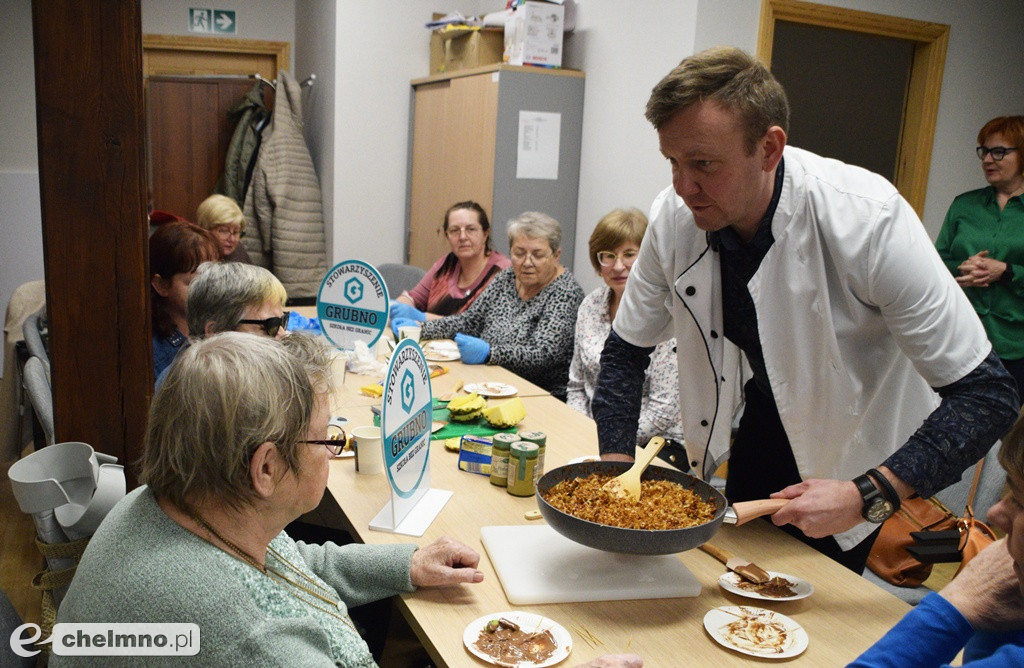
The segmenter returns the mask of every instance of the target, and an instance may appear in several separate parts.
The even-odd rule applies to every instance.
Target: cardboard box
[[[450,32],[432,31],[430,43],[430,73],[435,74],[473,68],[502,62],[504,50],[504,37],[502,29],[482,29],[482,30]]]
[[[504,61],[512,65],[534,65],[548,67],[561,67],[562,55],[564,19],[564,6],[546,2],[528,1],[517,7],[505,25],[505,52]]]

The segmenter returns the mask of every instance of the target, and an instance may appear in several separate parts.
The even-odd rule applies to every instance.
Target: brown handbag
[[[959,543],[957,547],[961,556],[961,568],[982,549],[997,539],[989,527],[973,516],[972,505],[984,459],[977,465],[971,489],[969,493],[964,517],[958,517],[936,499],[915,497],[903,500],[899,511],[883,523],[881,530],[869,554],[867,565],[874,573],[889,583],[904,587],[918,587],[931,575],[933,563],[925,562],[908,552],[907,548],[916,545],[911,532],[959,531]]]

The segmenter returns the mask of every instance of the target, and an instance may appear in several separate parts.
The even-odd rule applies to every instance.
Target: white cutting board
[[[679,559],[677,555],[659,555],[653,556],[620,554],[602,551],[581,545],[562,536],[545,524],[508,526],[486,526],[481,528],[482,541],[510,603],[518,605],[617,600],[693,597],[701,594],[701,585]]]

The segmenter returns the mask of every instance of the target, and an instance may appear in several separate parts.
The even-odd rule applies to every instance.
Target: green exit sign
[[[236,12],[231,10],[200,8],[189,8],[189,33],[197,33],[227,35],[236,35]]]

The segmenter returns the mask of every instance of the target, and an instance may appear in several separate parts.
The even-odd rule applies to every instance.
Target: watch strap
[[[883,494],[893,507],[894,512],[898,511],[901,506],[901,501],[898,493],[888,479],[876,468],[868,469],[867,475],[871,477],[877,484]]]

